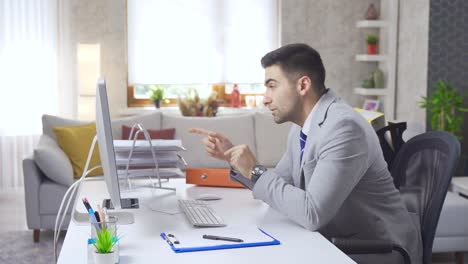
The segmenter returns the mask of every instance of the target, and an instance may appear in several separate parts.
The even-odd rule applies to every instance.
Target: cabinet
[[[385,78],[385,88],[368,88],[356,87],[353,91],[354,93],[362,96],[380,100],[384,112],[387,120],[393,120],[395,116],[396,74],[397,60],[398,22],[399,0],[380,0],[380,12],[379,20],[364,20],[356,22],[356,27],[365,32],[370,32],[370,30],[377,30],[379,38],[379,55],[357,54],[354,58],[359,63],[370,63],[375,64],[375,68],[379,68],[384,72]],[[358,84],[363,80],[357,80]],[[365,39],[362,39],[363,43],[365,43]]]

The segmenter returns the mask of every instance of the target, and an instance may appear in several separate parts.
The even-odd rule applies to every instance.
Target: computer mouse
[[[223,198],[215,194],[199,194],[195,196],[196,201],[197,200],[208,201],[215,200],[219,200]]]

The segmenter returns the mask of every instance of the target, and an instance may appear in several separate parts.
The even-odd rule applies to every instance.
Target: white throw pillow
[[[70,161],[67,156],[55,141],[55,140],[50,137],[46,135],[42,135],[40,139],[37,147],[34,151],[34,159],[37,165],[44,174],[50,179],[55,182],[66,186],[70,186],[74,182],[73,175],[73,169]]]

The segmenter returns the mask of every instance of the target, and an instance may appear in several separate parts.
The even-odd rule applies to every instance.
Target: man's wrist
[[[245,174],[243,174],[244,176],[250,180],[252,179],[252,175],[251,173],[255,166],[252,166],[250,169],[245,172]]]

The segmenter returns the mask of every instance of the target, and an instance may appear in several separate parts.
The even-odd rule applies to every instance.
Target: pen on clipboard
[[[201,237],[205,239],[216,240],[220,240],[232,242],[243,242],[243,240],[238,238],[225,237],[221,236],[209,235],[204,235]]]

